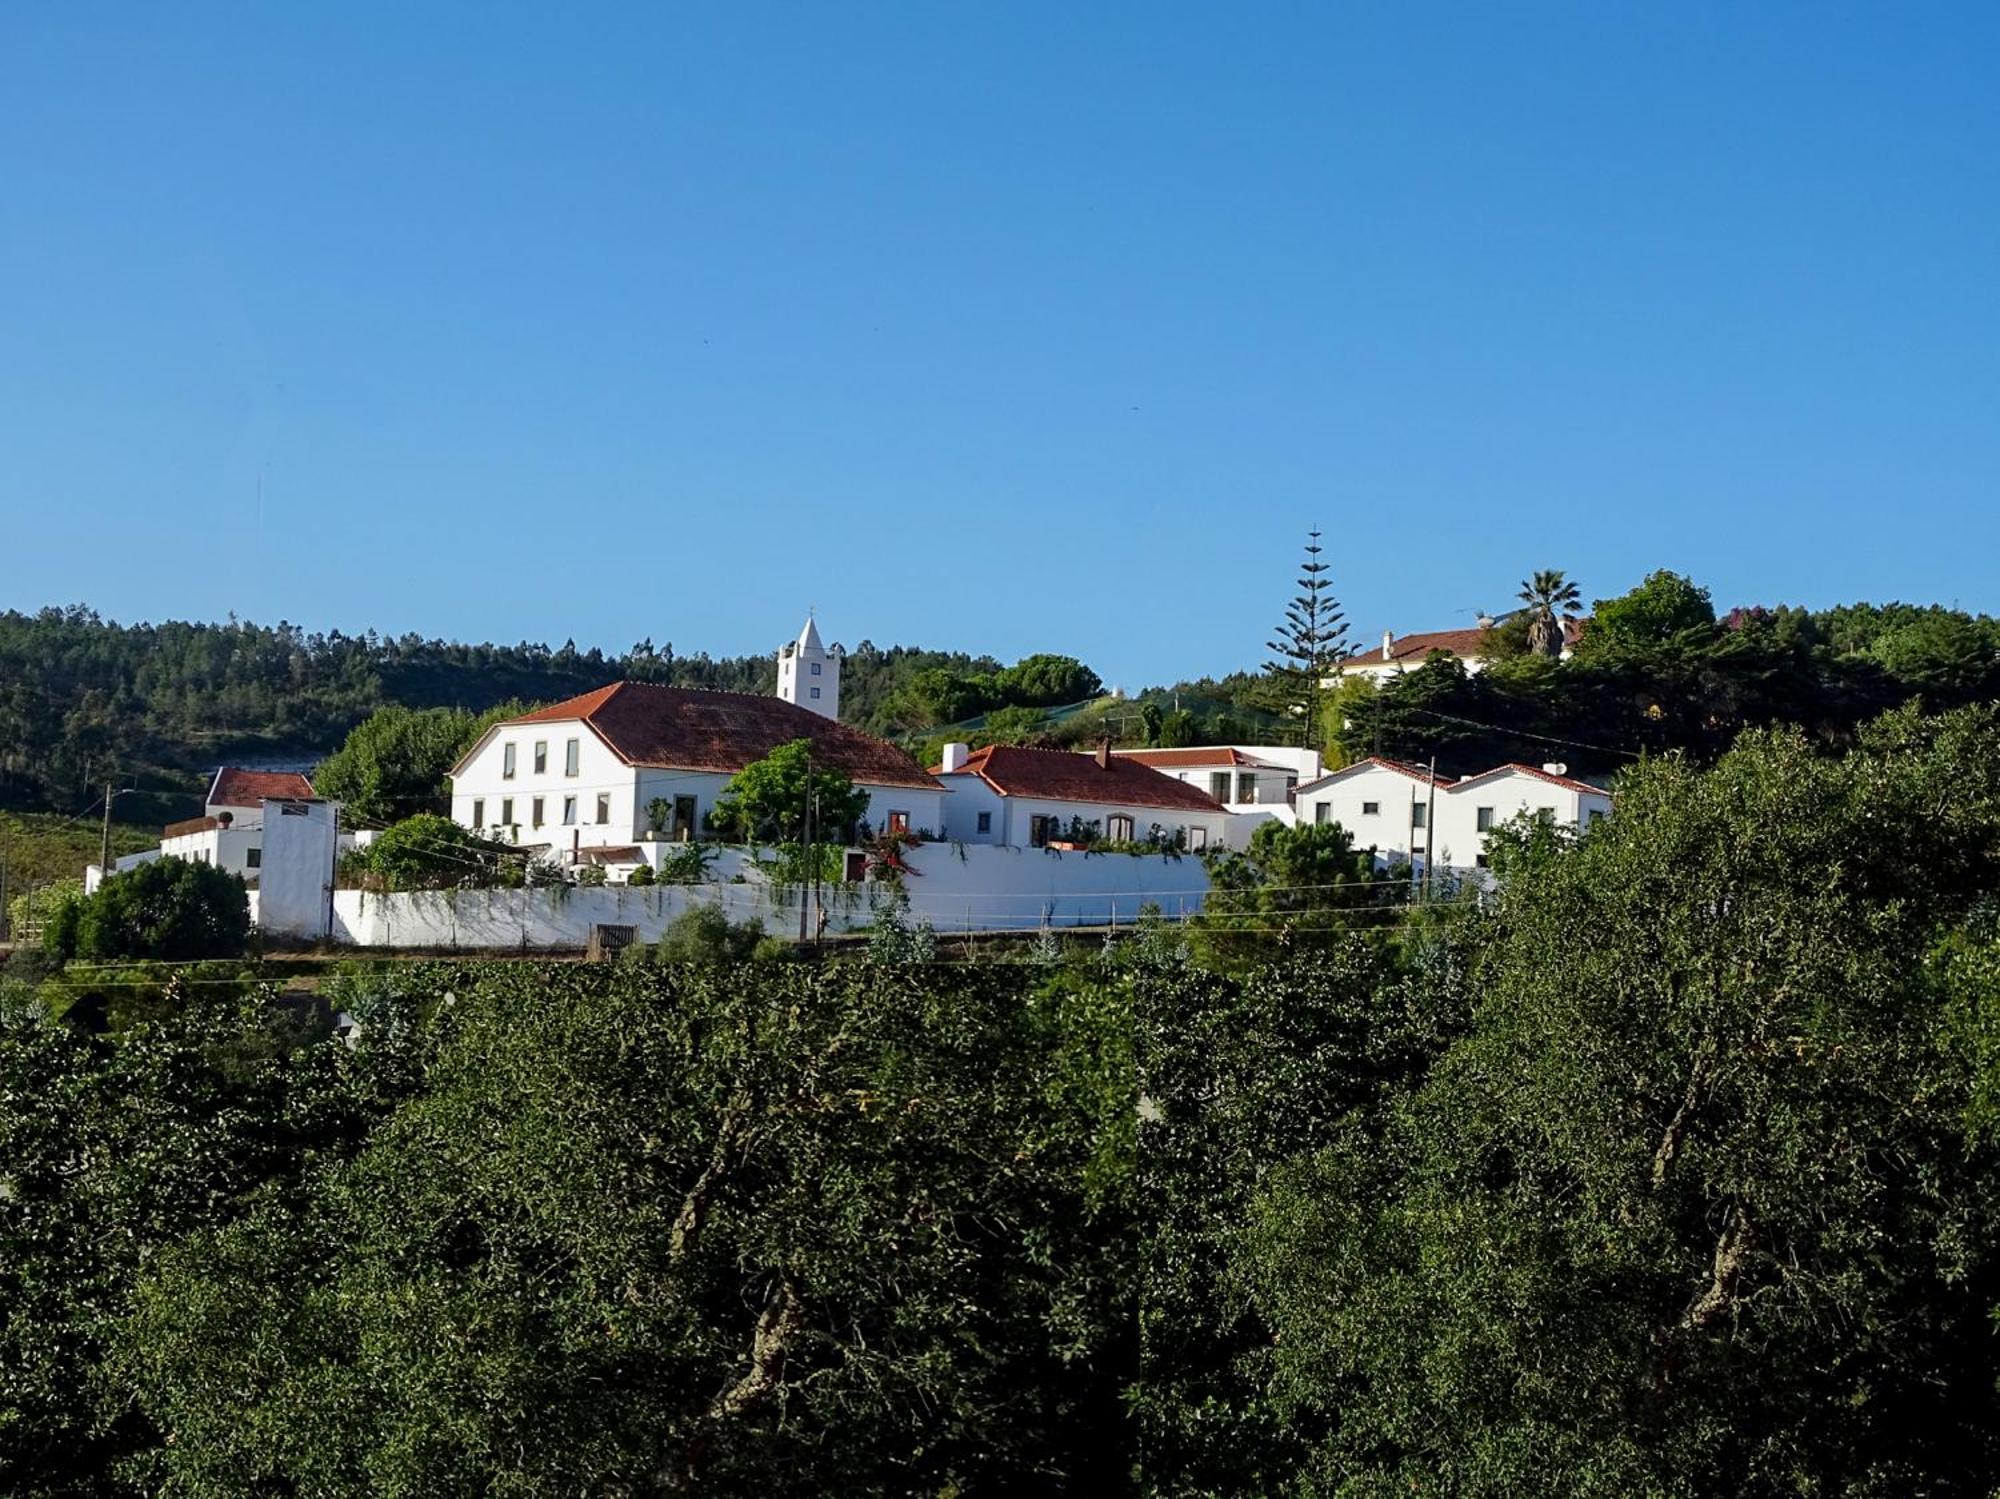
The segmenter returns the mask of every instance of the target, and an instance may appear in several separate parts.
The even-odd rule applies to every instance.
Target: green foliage
[[[1255,960],[1273,946],[1323,945],[1388,919],[1383,904],[1407,895],[1408,886],[1377,879],[1371,852],[1353,848],[1351,836],[1337,824],[1289,826],[1273,820],[1257,825],[1244,851],[1220,850],[1206,856],[1212,888],[1193,927],[1199,950],[1210,959],[1223,962]]]
[[[1266,647],[1273,654],[1264,667],[1271,687],[1271,700],[1283,715],[1303,720],[1308,746],[1318,742],[1323,684],[1345,652],[1346,624],[1327,577],[1329,565],[1321,561],[1320,532],[1315,528],[1309,534],[1296,595],[1288,604],[1275,638]]]
[[[1528,653],[1550,659],[1559,658],[1564,646],[1564,621],[1574,618],[1580,598],[1579,589],[1559,570],[1539,570],[1521,584],[1517,597],[1524,605],[1525,626],[1523,642]]]
[[[420,813],[407,818],[382,831],[353,858],[356,868],[377,878],[387,890],[398,891],[519,884],[522,876],[522,858],[506,846],[482,838],[451,819],[434,813]]]
[[[773,843],[804,840],[809,798],[815,841],[842,842],[848,831],[861,821],[867,810],[868,794],[840,772],[823,766],[809,770],[811,742],[803,738],[780,746],[731,777],[714,807],[713,822],[717,832],[744,842]]]
[[[1039,709],[1028,707],[1004,707],[989,713],[977,736],[982,744],[1011,745],[1033,744],[1044,739],[1050,734],[1051,724],[1047,715]]]
[[[61,878],[14,895],[8,904],[8,930],[15,942],[23,942],[36,932],[46,933],[52,924],[65,934],[62,940],[73,946],[76,913],[64,914],[65,908],[80,906],[84,899],[82,879],[77,878]]]
[[[659,859],[658,882],[665,884],[701,884],[709,881],[716,853],[714,846],[694,841],[686,841],[669,846]],[[653,883],[652,870],[648,867],[646,883]]]
[[[1578,650],[1587,645],[1592,655],[1657,648],[1691,635],[1698,636],[1714,627],[1716,616],[1708,591],[1682,575],[1663,569],[1650,574],[1644,581],[1623,596],[1594,602],[1592,621]]]
[[[720,902],[703,902],[691,906],[672,920],[650,952],[652,961],[678,963],[740,963],[753,956],[766,935],[762,921],[755,918],[732,922]]]
[[[1102,682],[1096,673],[1075,658],[1051,654],[1035,654],[1024,658],[993,676],[993,693],[1002,704],[1018,707],[1050,707],[1079,702],[1097,695],[1102,689]]]
[[[241,878],[207,864],[161,857],[104,880],[92,897],[66,907],[48,926],[45,943],[53,951],[86,959],[146,958],[179,961],[242,955],[251,932],[246,888]],[[73,935],[69,928],[69,911],[75,912]]]
[[[892,901],[878,913],[872,925],[867,947],[868,963],[879,966],[901,967],[931,964],[938,958],[936,932],[927,918],[911,921],[906,902]]]
[[[631,872],[627,879],[626,884],[636,887],[649,887],[659,883],[657,876],[650,865],[641,864]]]
[[[364,822],[391,822],[420,813],[449,813],[449,772],[457,761],[491,725],[526,710],[526,704],[504,703],[477,715],[458,708],[413,709],[397,706],[381,708],[355,727],[336,752],[321,762],[313,774],[314,790],[321,796],[341,801],[352,819]]]
[[[1620,814],[1572,846],[1522,847],[1478,963],[1474,1025],[1403,1104],[1271,1175],[1255,1206],[1241,1283],[1272,1325],[1269,1395],[1313,1491],[1592,1494],[1903,1494],[1987,1491],[2000,1473],[1993,1423],[1996,1160],[1989,1143],[1967,1149],[1968,1069],[1942,1045],[1932,932],[1974,916],[2000,876],[2000,761],[1989,710],[1931,722],[1899,714],[1843,759],[1822,758],[1795,732],[1750,735],[1706,774],[1671,759],[1634,769],[1621,784]]]

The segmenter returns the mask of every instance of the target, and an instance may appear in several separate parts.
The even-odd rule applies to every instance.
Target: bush
[[[657,877],[650,865],[642,864],[632,871],[627,881],[628,885],[638,887],[649,887],[658,883]]]
[[[762,922],[753,918],[734,924],[719,903],[703,903],[691,907],[671,922],[652,951],[655,960],[665,962],[717,963],[742,962],[752,957],[765,937]]]
[[[106,880],[94,895],[72,908],[76,913],[73,937],[65,931],[62,939],[73,944],[74,955],[92,959],[141,958],[180,961],[242,955],[251,933],[246,886],[240,877],[208,865],[170,857],[155,860]]]
[[[431,813],[419,813],[381,832],[360,854],[357,862],[368,872],[378,877],[389,891],[449,888],[502,883],[501,868],[512,857],[512,850],[481,838],[449,818]]]

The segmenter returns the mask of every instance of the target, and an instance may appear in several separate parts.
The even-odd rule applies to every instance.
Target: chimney
[[[942,772],[948,774],[961,770],[968,761],[970,753],[969,744],[962,742],[951,742],[943,746],[941,764]]]
[[[1100,768],[1108,770],[1111,760],[1111,738],[1107,735],[1100,740],[1096,753],[1096,761]]]
[[[1493,617],[1482,612],[1477,618],[1477,627],[1482,631],[1492,629],[1496,623]]]
[[[1392,653],[1393,637],[1391,630],[1384,630],[1382,639],[1381,656],[1382,661],[1388,661],[1393,659]]]
[[[226,829],[233,824],[233,813],[227,810],[222,810],[216,816],[216,821],[219,827]]]
[[[1569,768],[1565,762],[1546,762],[1541,767],[1545,774],[1557,776],[1566,776]]]

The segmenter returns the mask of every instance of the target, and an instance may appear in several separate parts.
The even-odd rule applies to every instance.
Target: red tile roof
[[[186,820],[167,825],[161,833],[164,841],[209,830],[222,826],[218,818],[205,816]]]
[[[1419,633],[1393,638],[1386,659],[1379,646],[1355,653],[1338,664],[1342,667],[1416,662],[1421,663],[1433,650],[1442,650],[1462,658],[1476,658],[1481,654],[1491,631],[1475,627],[1468,629]]]
[[[1201,767],[1214,765],[1247,766],[1260,766],[1265,763],[1245,755],[1230,746],[1156,749],[1114,749],[1112,753],[1155,768]]]
[[[205,800],[209,806],[257,807],[265,800],[309,800],[316,796],[309,779],[301,773],[254,771],[225,766],[217,771]]]
[[[1467,629],[1418,633],[1392,638],[1388,657],[1384,657],[1379,645],[1359,651],[1337,663],[1338,668],[1393,664],[1421,664],[1432,651],[1442,650],[1461,658],[1471,659],[1482,656],[1491,628],[1474,627]],[[1589,620],[1565,618],[1562,622],[1565,648],[1573,648],[1584,632]]]
[[[510,720],[490,731],[454,768],[458,772],[501,727],[582,720],[627,765],[733,774],[782,745],[800,739],[811,740],[817,762],[861,784],[933,790],[942,789],[904,750],[861,731],[775,697],[668,687],[651,683],[619,682]]]
[[[1508,763],[1466,778],[1446,789],[1457,791],[1494,776],[1509,772],[1517,772],[1538,780],[1575,792],[1609,796],[1604,788],[1564,775],[1560,775],[1524,763]]]
[[[1108,766],[1099,763],[1095,755],[1062,750],[990,745],[973,753],[956,775],[976,775],[1002,796],[1024,796],[1055,800],[1214,813],[1224,811],[1220,803],[1194,787],[1163,774],[1129,756],[1111,755]]]
[[[1433,775],[1424,767],[1381,756],[1369,756],[1326,774],[1314,781],[1297,788],[1298,794],[1303,795],[1315,790],[1336,778],[1366,767],[1375,767],[1389,770],[1427,785],[1434,785],[1439,789],[1447,789],[1453,784],[1449,777]]]

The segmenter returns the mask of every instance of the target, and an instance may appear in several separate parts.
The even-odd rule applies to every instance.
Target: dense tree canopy
[[[251,929],[246,887],[241,877],[204,863],[166,856],[105,879],[93,895],[55,905],[42,941],[52,952],[87,959],[141,958],[180,961],[240,956],[248,945]]]

